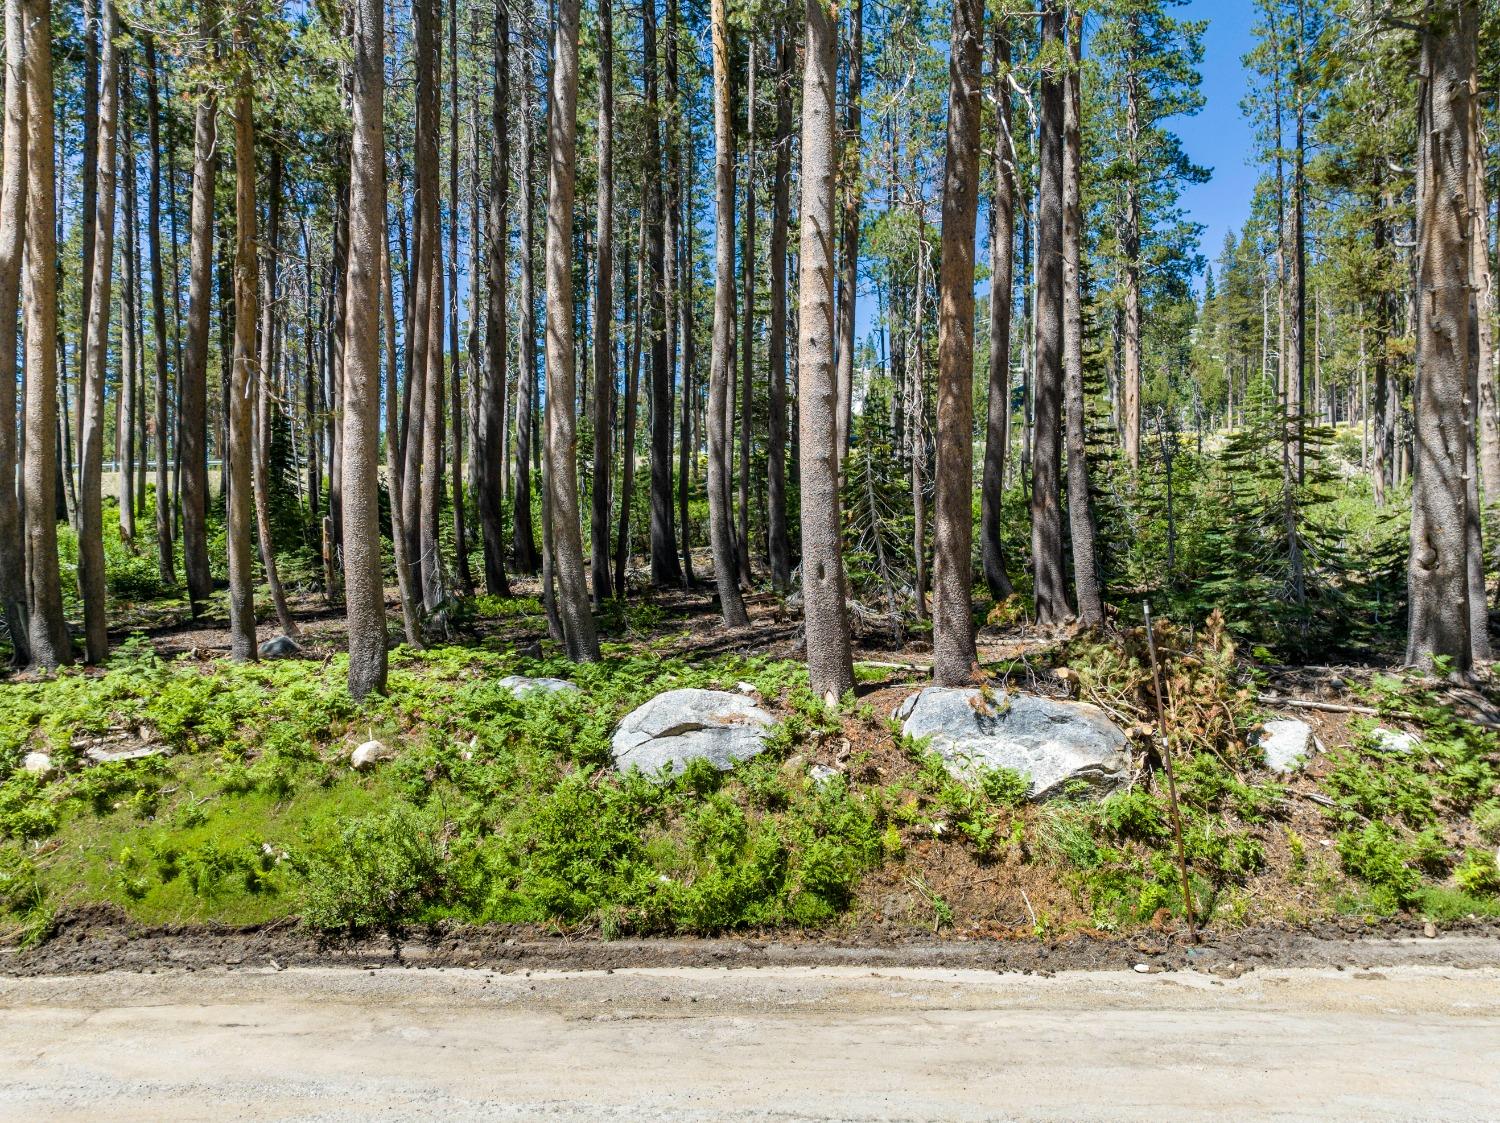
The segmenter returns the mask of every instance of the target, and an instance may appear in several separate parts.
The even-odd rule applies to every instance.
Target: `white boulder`
[[[1317,743],[1309,724],[1299,719],[1277,719],[1265,722],[1255,741],[1262,750],[1267,767],[1273,771],[1284,774],[1300,770],[1317,749]]]
[[[520,698],[535,694],[550,694],[568,691],[578,692],[578,688],[575,684],[566,680],[549,677],[530,677],[515,675],[509,675],[498,680],[497,685]]]
[[[394,759],[396,755],[395,749],[377,740],[369,740],[356,747],[351,754],[350,763],[353,768],[360,770],[371,768],[378,762]]]
[[[931,686],[903,700],[893,715],[903,722],[903,734],[914,739],[925,738],[953,776],[970,782],[987,769],[1009,769],[1030,779],[1030,799],[1039,800],[1062,794],[1066,785],[1079,780],[1102,795],[1124,784],[1130,770],[1126,735],[1098,708],[1086,704],[970,687],[959,688]]]
[[[23,771],[40,776],[45,779],[55,774],[56,770],[50,754],[40,751],[31,751],[24,756],[21,767]]]
[[[613,735],[612,751],[617,769],[624,773],[635,768],[652,777],[666,770],[679,775],[693,759],[705,759],[722,772],[760,753],[765,747],[766,732],[773,723],[771,715],[742,694],[701,689],[675,689],[656,696],[624,717]]]
[[[1372,731],[1370,738],[1371,746],[1377,751],[1401,754],[1409,753],[1419,749],[1420,739],[1416,734],[1382,727],[1378,727]]]

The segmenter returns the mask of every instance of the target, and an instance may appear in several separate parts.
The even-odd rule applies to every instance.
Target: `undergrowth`
[[[961,850],[983,869],[1032,869],[1063,887],[1075,903],[1069,917],[1036,916],[1038,933],[1062,926],[1125,931],[1186,912],[1160,755],[1170,750],[1176,771],[1193,914],[1206,923],[1231,926],[1271,915],[1261,896],[1294,886],[1310,910],[1378,916],[1404,910],[1439,918],[1500,914],[1500,762],[1495,735],[1455,717],[1434,686],[1407,679],[1376,679],[1371,698],[1386,718],[1421,731],[1418,751],[1383,751],[1367,722],[1355,744],[1333,751],[1318,768],[1313,826],[1296,818],[1293,784],[1264,772],[1249,736],[1258,721],[1251,682],[1219,620],[1190,632],[1158,623],[1169,737],[1159,741],[1144,631],[1076,641],[1056,655],[1054,671],[1078,699],[1101,707],[1132,734],[1135,780],[1103,801],[1078,791],[1039,806],[1027,801],[1028,779],[1000,770],[959,782],[923,744],[901,742],[895,769],[851,765],[829,779],[810,776],[805,756],[846,736],[885,738],[884,715],[854,695],[832,710],[811,694],[799,663],[729,656],[698,663],[607,645],[603,662],[583,666],[466,646],[394,652],[388,694],[357,708],[345,693],[343,658],[239,665],[158,659],[142,640],[123,644],[107,668],[0,685],[0,915],[10,941],[44,939],[59,911],[105,902],[146,923],[258,923],[292,915],[321,932],[403,931],[434,921],[541,925],[604,936],[826,926],[858,919],[868,878],[889,874],[916,891],[913,922],[939,929],[973,921],[933,890],[932,865]],[[701,763],[667,780],[613,771],[609,736],[621,715],[663,690],[692,685],[731,689],[748,681],[778,713],[765,753],[724,775]],[[569,677],[579,690],[519,698],[496,683],[510,673]],[[163,746],[162,755],[97,766],[84,753],[100,741]],[[350,770],[349,749],[372,736],[398,748],[397,758],[369,773]],[[481,615],[538,613],[535,602],[475,604]],[[32,751],[51,756],[50,776],[20,767]],[[648,625],[622,615],[619,632]]]

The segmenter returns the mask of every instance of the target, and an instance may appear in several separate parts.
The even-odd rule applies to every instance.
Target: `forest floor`
[[[799,687],[800,621],[777,596],[750,597],[751,627],[725,632],[707,590],[664,592],[602,615],[607,662],[588,672],[558,660],[531,583],[519,582],[512,602],[481,597],[432,651],[393,660],[393,693],[374,714],[341,702],[343,612],[308,594],[294,597],[301,654],[249,668],[231,667],[223,619],[188,620],[179,603],[121,607],[112,641],[125,646],[109,668],[1,680],[0,758],[12,770],[24,751],[51,750],[62,770],[47,781],[15,770],[0,787],[0,972],[15,974],[238,964],[421,963],[441,966],[550,967],[858,962],[1029,970],[1188,965],[1233,974],[1259,964],[1331,963],[1354,938],[1442,946],[1447,933],[1468,933],[1465,955],[1500,963],[1500,705],[1493,687],[1398,678],[1381,666],[1275,667],[1221,659],[1225,641],[1210,630],[1165,633],[1184,758],[1179,765],[1201,943],[1189,942],[1162,795],[1136,728],[1141,780],[1132,792],[1099,804],[1015,802],[950,783],[887,720],[899,702],[927,681],[928,640],[864,617],[855,632],[859,687],[837,715],[817,710]],[[662,688],[754,682],[783,729],[775,751],[724,780],[689,777],[647,795],[607,775],[607,733],[619,715]],[[1139,628],[1095,638],[988,625],[979,632],[980,663],[997,686],[1100,703],[1124,726],[1153,720],[1140,695]],[[1273,776],[1245,744],[1247,731],[1271,717],[1300,717],[1312,726],[1321,750],[1303,772]],[[576,675],[580,697],[528,709],[487,688],[501,673]],[[348,748],[373,735],[397,744],[399,760],[373,775],[348,770]],[[168,748],[140,761],[85,766],[78,754],[99,744]],[[1379,753],[1370,744],[1375,723],[1422,736],[1426,754]],[[812,764],[835,769],[844,780],[832,794],[801,779]]]

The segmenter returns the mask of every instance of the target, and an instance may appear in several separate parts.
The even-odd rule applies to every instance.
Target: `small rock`
[[[1273,771],[1284,774],[1296,771],[1303,767],[1317,745],[1310,724],[1298,719],[1279,719],[1266,722],[1256,738],[1256,743],[1262,750],[1267,767]]]
[[[760,691],[751,683],[747,681],[741,681],[736,684],[736,691],[747,696],[760,699]]]
[[[1421,744],[1418,736],[1409,732],[1389,729],[1384,727],[1378,727],[1371,732],[1370,739],[1371,747],[1377,751],[1403,754],[1415,751]]]
[[[571,682],[557,678],[510,675],[497,680],[497,685],[520,698],[535,694],[550,694],[567,691],[578,692],[578,687]]]
[[[57,770],[52,761],[50,754],[39,751],[34,751],[26,754],[22,763],[22,769],[26,772],[48,778],[54,775]]]
[[[814,764],[809,771],[810,777],[817,786],[821,787],[843,773],[839,770],[825,765]]]
[[[372,767],[375,763],[392,759],[396,756],[394,749],[377,740],[369,740],[356,747],[351,754],[350,761],[352,767],[361,770]]]
[[[91,747],[84,750],[84,755],[92,762],[102,764],[134,760],[160,755],[166,751],[163,745],[143,745],[131,748],[113,750],[100,747]]]
[[[807,760],[802,754],[797,753],[789,757],[781,766],[782,772],[789,776],[799,776],[807,769]]]
[[[259,645],[258,650],[259,656],[264,659],[275,659],[292,657],[301,653],[302,648],[296,641],[285,635],[279,635]]]
[[[1429,920],[1424,923],[1423,932],[1424,936],[1429,939],[1435,939],[1438,934],[1435,924]]]
[[[1134,964],[1133,969],[1137,974],[1154,974],[1160,972],[1160,968],[1154,966],[1143,962]]]

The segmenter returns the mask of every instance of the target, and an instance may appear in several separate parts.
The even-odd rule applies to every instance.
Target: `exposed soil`
[[[823,932],[752,933],[700,938],[601,939],[596,935],[561,934],[538,926],[438,926],[408,933],[398,942],[385,935],[324,942],[289,920],[247,930],[212,926],[142,928],[111,908],[97,907],[60,916],[51,939],[34,948],[0,947],[0,975],[89,974],[113,970],[145,971],[305,966],[400,967],[480,967],[504,972],[548,969],[605,970],[633,967],[713,967],[857,965],[962,968],[1037,974],[1068,970],[1196,969],[1231,978],[1258,967],[1372,967],[1430,963],[1462,968],[1500,965],[1500,921],[1467,921],[1437,929],[1412,920],[1319,922],[1301,929],[1267,926],[1204,934],[1193,944],[1181,933],[1149,932],[1123,936],[1078,933],[1057,939],[948,937],[876,923],[850,925]]]

